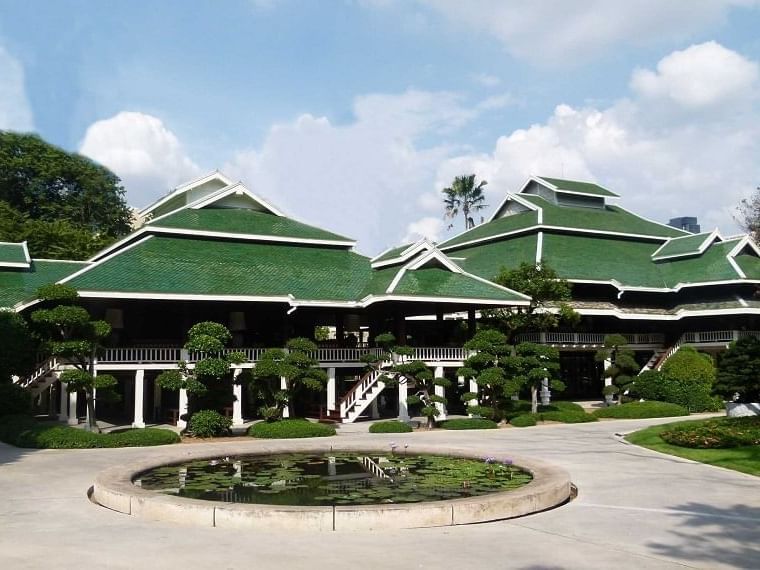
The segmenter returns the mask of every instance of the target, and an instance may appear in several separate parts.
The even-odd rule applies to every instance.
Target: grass
[[[269,422],[264,421],[256,423],[249,428],[248,435],[258,438],[275,439],[326,437],[336,435],[336,429],[331,425],[323,424],[311,422],[305,419],[295,418]]]
[[[72,427],[49,422],[39,422],[28,416],[7,416],[0,419],[0,441],[23,448],[56,449],[106,448],[151,446],[178,443],[181,439],[174,431],[151,428],[127,429],[109,433],[95,433]]]
[[[662,417],[685,416],[689,415],[688,410],[676,404],[654,401],[647,401],[643,402],[631,402],[599,409],[594,411],[593,415],[598,418],[633,419],[656,418]]]
[[[666,424],[651,427],[629,434],[626,438],[629,442],[655,451],[684,458],[703,463],[730,469],[753,475],[760,476],[760,445],[745,446],[732,448],[702,449],[677,446],[666,443],[660,436],[661,432],[669,431],[676,427],[704,423],[705,420]]]

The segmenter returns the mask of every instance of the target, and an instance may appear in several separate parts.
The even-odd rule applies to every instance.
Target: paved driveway
[[[664,420],[635,420],[490,431],[371,435],[354,428],[338,436],[356,441],[390,441],[433,444],[465,446],[487,442],[495,450],[543,459],[568,469],[580,491],[577,500],[554,510],[514,520],[468,526],[367,533],[275,533],[182,527],[136,519],[91,504],[84,495],[96,472],[106,467],[162,453],[161,448],[85,450],[77,451],[21,450],[0,444],[0,568],[163,568],[394,569],[427,568],[551,569],[626,568],[760,568],[760,478],[702,465],[626,445],[613,438],[613,432],[634,430]]]

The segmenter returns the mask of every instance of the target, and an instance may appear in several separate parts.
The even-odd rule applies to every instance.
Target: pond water
[[[509,462],[498,463],[489,458],[481,460],[399,453],[383,455],[375,453],[349,452],[331,452],[323,454],[294,453],[281,455],[228,457],[210,460],[198,460],[177,465],[159,467],[141,474],[134,483],[146,489],[189,498],[240,503],[317,506],[369,504],[410,503],[468,497],[514,489],[531,482],[531,476]]]

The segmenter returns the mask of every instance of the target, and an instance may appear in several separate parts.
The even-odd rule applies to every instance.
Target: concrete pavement
[[[253,532],[179,526],[131,518],[89,503],[85,494],[96,473],[104,468],[167,453],[160,448],[84,450],[21,450],[0,444],[0,568],[208,568],[304,569],[325,568],[517,568],[521,569],[630,568],[757,568],[760,564],[760,478],[695,463],[620,443],[612,434],[677,419],[612,421],[591,424],[539,426],[535,428],[377,435],[351,428],[338,436],[356,442],[396,441],[429,445],[491,445],[493,450],[549,461],[568,470],[579,489],[578,499],[557,509],[509,521],[466,526],[382,532]],[[224,448],[219,443],[200,444]],[[262,443],[250,441],[252,448]]]

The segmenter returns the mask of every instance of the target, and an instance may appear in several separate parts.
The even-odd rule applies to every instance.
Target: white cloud
[[[244,180],[256,192],[262,193],[296,217],[361,240],[359,246],[362,251],[375,252],[399,241],[409,232],[408,221],[420,214],[419,201],[423,194],[430,191],[437,167],[454,150],[442,142],[426,146],[422,140],[431,136],[440,141],[479,112],[464,105],[459,96],[449,93],[434,93],[411,90],[401,94],[376,94],[359,97],[354,102],[354,120],[347,125],[335,125],[326,118],[305,114],[293,122],[272,127],[260,148],[240,151],[223,169],[232,176]],[[428,222],[425,227],[429,230],[436,229]]]
[[[681,41],[702,30],[723,23],[729,10],[734,7],[756,5],[757,0],[638,0],[634,1],[578,0],[571,2],[558,2],[554,0],[533,0],[529,2],[509,0],[419,0],[455,23],[458,35],[463,24],[488,33],[500,40],[512,55],[535,62],[570,63],[604,53],[608,49],[616,45],[659,43],[666,41]]]
[[[33,117],[25,86],[25,77],[23,65],[0,45],[0,129],[19,131],[31,131],[33,127]]]
[[[186,154],[176,135],[158,118],[144,113],[123,111],[107,119],[98,121],[89,126],[80,147],[79,152],[110,168],[122,179],[127,192],[127,199],[131,205],[142,207],[165,193],[171,188],[200,174],[200,169]]]
[[[494,75],[483,73],[473,74],[472,78],[475,82],[485,87],[494,87],[498,86],[501,82],[500,78]]]
[[[441,218],[431,217],[424,217],[407,225],[407,232],[403,239],[403,243],[408,243],[415,242],[422,238],[426,238],[433,241],[438,241],[444,229],[444,223]]]
[[[662,221],[678,215],[698,215],[705,229],[720,225],[729,232],[735,229],[731,214],[741,198],[752,191],[760,179],[760,109],[755,101],[748,101],[745,113],[703,112],[697,118],[685,112],[698,103],[716,102],[734,95],[715,90],[707,95],[690,80],[659,98],[636,89],[636,97],[621,100],[606,108],[558,106],[546,122],[515,131],[498,139],[492,152],[454,157],[443,162],[438,170],[437,183],[440,188],[456,174],[473,171],[490,182],[485,191],[490,205],[495,206],[507,191],[515,191],[530,174],[595,180],[617,191],[626,207]],[[733,62],[751,78],[757,65],[718,45],[709,44],[709,50],[695,50],[707,57],[689,56],[689,77],[709,77],[715,70],[713,54],[720,53],[723,60]],[[671,66],[686,50],[668,55],[659,64],[657,79],[673,86]],[[733,81],[734,90],[749,90],[750,81]]]
[[[631,87],[640,95],[647,98],[667,98],[682,106],[693,108],[722,104],[728,101],[753,96],[756,92],[758,80],[758,65],[739,54],[713,41],[693,46],[681,51],[676,51],[660,60],[655,71],[640,68],[634,72],[631,79]]]

